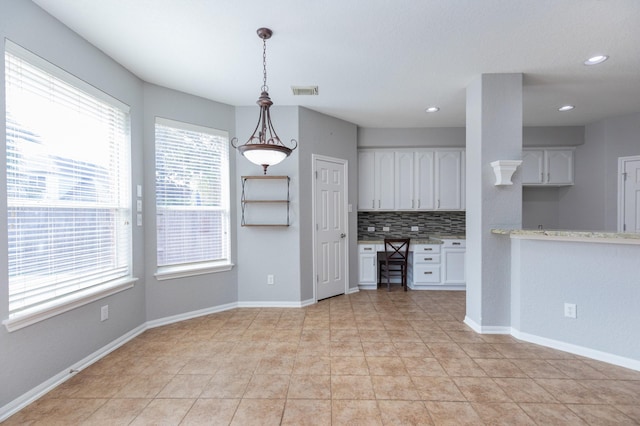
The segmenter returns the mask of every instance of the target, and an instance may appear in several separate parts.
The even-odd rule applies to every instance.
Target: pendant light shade
[[[268,92],[266,68],[266,40],[272,36],[272,31],[267,28],[261,28],[256,31],[258,35],[263,41],[263,84],[260,96],[256,102],[260,108],[258,120],[256,127],[246,143],[242,145],[237,145],[238,138],[231,139],[231,145],[235,148],[246,158],[253,163],[262,166],[265,176],[269,166],[277,164],[281,162],[289,156],[293,150],[297,149],[297,141],[294,139],[290,140],[293,145],[291,148],[283,144],[274,129],[271,121],[270,112],[270,108],[273,103],[270,98]]]

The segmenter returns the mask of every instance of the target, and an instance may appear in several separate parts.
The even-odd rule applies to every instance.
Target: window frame
[[[225,157],[221,160],[227,164],[221,176],[223,180],[221,184],[227,191],[222,197],[222,205],[219,209],[225,217],[226,227],[223,231],[226,240],[225,244],[227,255],[225,259],[182,263],[162,266],[158,265],[158,210],[157,197],[155,207],[155,213],[156,225],[155,229],[156,237],[156,267],[155,278],[160,281],[201,275],[229,271],[236,265],[232,262],[231,249],[231,184],[230,173],[231,165],[230,160],[229,135],[227,131],[214,128],[156,116],[154,122],[154,152],[157,153],[157,125],[184,131],[203,133],[217,137],[224,138]],[[154,168],[157,174],[157,167],[156,158],[154,154]],[[157,193],[157,181],[154,180],[155,193]]]
[[[128,223],[122,228],[126,230],[126,264],[119,264],[118,269],[124,268],[125,274],[105,281],[97,280],[91,285],[59,297],[51,297],[28,308],[20,310],[14,308],[13,313],[7,305],[8,318],[3,320],[2,324],[11,332],[47,319],[133,287],[138,278],[133,276],[133,231],[131,223],[132,214],[131,201],[131,185],[132,181],[131,164],[131,122],[129,106],[41,57],[6,39],[3,55],[9,54],[20,59],[36,69],[64,82],[75,90],[89,96],[118,110],[125,115],[125,126],[124,143],[120,148],[124,154],[125,165],[121,163],[121,169],[124,174],[119,176],[120,182],[120,199],[125,203],[113,208],[123,211]],[[8,192],[5,196],[7,212],[9,208]],[[83,278],[81,282],[91,282],[91,279]],[[5,172],[5,182],[9,175]],[[8,154],[5,149],[5,162]],[[5,129],[7,117],[5,113]]]

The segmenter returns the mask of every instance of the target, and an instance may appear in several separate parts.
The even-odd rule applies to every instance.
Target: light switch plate
[[[419,227],[417,226],[411,226],[411,230],[412,232],[416,232],[419,231]]]
[[[375,232],[375,227],[368,227],[367,230],[369,232]]]
[[[390,229],[388,226],[384,226],[383,228],[383,232],[387,232],[391,230]]]

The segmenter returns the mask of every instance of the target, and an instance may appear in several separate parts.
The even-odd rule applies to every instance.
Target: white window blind
[[[165,267],[177,266],[196,269],[206,265],[229,265],[229,183],[228,134],[224,131],[173,121],[157,117],[155,126],[156,170],[157,257],[159,272]]]
[[[129,121],[128,107],[40,58],[7,41],[5,56],[7,189],[8,220],[9,318],[29,315],[100,292],[131,276],[131,259]]]

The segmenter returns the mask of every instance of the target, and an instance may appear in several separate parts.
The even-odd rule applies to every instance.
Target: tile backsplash
[[[358,212],[358,240],[404,237],[417,238],[425,238],[431,235],[458,235],[465,234],[465,221],[466,217],[465,212],[437,212]],[[420,231],[411,231],[411,226],[417,226]],[[375,232],[367,231],[368,227],[375,227]],[[383,227],[389,227],[389,231],[383,231]]]

